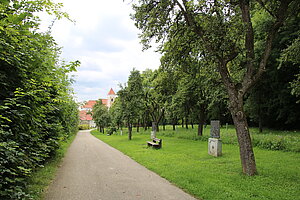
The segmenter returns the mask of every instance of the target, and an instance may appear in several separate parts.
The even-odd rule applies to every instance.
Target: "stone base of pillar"
[[[221,139],[213,138],[209,138],[208,141],[208,154],[213,156],[217,157],[222,155],[222,143]]]

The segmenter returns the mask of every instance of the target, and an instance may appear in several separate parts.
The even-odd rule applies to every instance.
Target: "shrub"
[[[82,124],[78,126],[78,129],[81,130],[86,130],[90,129],[89,125],[87,124]]]

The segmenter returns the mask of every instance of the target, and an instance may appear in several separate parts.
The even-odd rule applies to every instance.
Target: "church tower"
[[[111,88],[109,92],[108,93],[107,102],[108,100],[107,105],[109,109],[115,100],[116,96],[116,95],[112,88]]]

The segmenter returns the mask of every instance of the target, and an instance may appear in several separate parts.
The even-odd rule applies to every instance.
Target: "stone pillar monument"
[[[152,122],[152,128],[151,135],[151,139],[152,139],[156,138],[156,131],[157,133],[156,126],[156,122]]]
[[[212,120],[211,123],[210,137],[208,141],[208,154],[213,156],[217,157],[222,155],[222,142],[220,138],[220,121],[218,120]]]

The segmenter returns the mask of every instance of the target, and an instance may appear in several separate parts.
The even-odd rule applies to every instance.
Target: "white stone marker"
[[[216,120],[212,121],[211,120],[211,124],[210,137],[208,141],[208,154],[213,156],[217,157],[222,155],[222,142],[220,138],[220,121]]]
[[[222,144],[221,139],[213,138],[209,138],[208,143],[208,154],[213,156],[217,157],[222,155]]]

